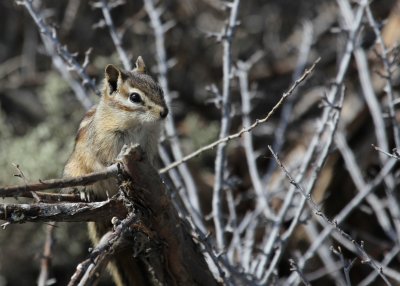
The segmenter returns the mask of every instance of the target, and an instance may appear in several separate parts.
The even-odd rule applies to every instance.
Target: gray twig
[[[381,57],[384,68],[386,75],[384,76],[386,83],[384,90],[388,96],[389,116],[391,121],[396,148],[400,148],[400,128],[399,124],[396,119],[395,114],[395,109],[394,105],[395,99],[393,90],[392,75],[392,65],[389,60],[389,53],[387,48],[384,42],[381,32],[371,11],[370,6],[368,6],[366,11],[368,20],[370,25],[373,29],[376,37],[377,43],[379,44],[381,52]]]
[[[245,132],[251,132],[255,128],[261,124],[267,122],[280,106],[284,103],[287,98],[291,96],[296,88],[308,78],[308,76],[312,74],[316,66],[320,59],[317,59],[310,68],[306,69],[300,78],[297,79],[291,86],[288,91],[283,94],[280,99],[271,110],[265,117],[261,119],[256,119],[248,128],[243,128],[238,132],[217,140],[187,155],[180,160],[170,164],[167,166],[159,170],[160,173],[165,173],[171,169],[176,167],[185,162],[196,157],[204,152],[212,149],[220,144],[229,142],[230,141],[241,137]]]
[[[343,103],[344,91],[343,87],[339,97],[335,95],[333,105],[326,109],[326,116],[324,116],[319,129],[313,140],[314,142],[318,142],[318,144],[313,144],[310,146],[320,146],[320,151],[314,150],[310,153],[315,154],[315,161],[310,172],[310,178],[305,191],[305,196],[301,198],[296,210],[295,215],[288,229],[284,234],[280,244],[285,245],[297,226],[299,222],[308,198],[310,198],[319,174],[328,156],[333,140],[339,120],[341,107]],[[279,218],[280,224],[276,223],[273,229],[273,235],[271,235],[267,243],[264,247],[264,250],[269,256],[272,252],[272,247],[274,246],[279,234],[280,226],[284,220],[287,212],[289,208],[292,204],[292,200],[294,196],[294,191],[297,190],[297,186],[290,181],[293,185],[285,199],[285,201],[280,211]],[[266,257],[261,259],[261,262],[258,269],[258,275],[262,275],[261,270],[267,261]],[[272,269],[275,265],[270,265],[268,269]],[[265,279],[269,280],[267,275]],[[336,105],[340,108],[335,108]],[[267,147],[272,150],[270,146]]]
[[[219,135],[219,139],[224,138],[229,134],[231,122],[231,90],[232,68],[232,43],[237,23],[238,12],[240,0],[234,0],[229,7],[230,13],[228,23],[221,34],[222,35],[223,55],[223,82],[222,93],[221,116],[221,125]],[[226,167],[226,143],[220,143],[217,147],[214,176],[215,174],[212,202],[212,211],[215,230],[217,249],[222,250],[225,248],[224,228],[224,221],[222,213],[222,201],[223,197],[222,193],[224,185],[224,178]]]
[[[41,259],[41,268],[37,284],[39,285],[37,286],[44,286],[51,285],[54,280],[49,278],[52,259],[52,252],[55,238],[54,237],[55,227],[56,227],[55,223],[50,223],[46,228],[46,238],[43,253]]]
[[[375,134],[379,147],[387,151],[389,150],[389,143],[388,143],[386,130],[382,112],[376,95],[371,82],[372,82],[369,72],[367,57],[364,51],[357,46],[353,51],[357,65],[359,78],[366,102],[370,111],[375,128],[374,129]],[[397,243],[400,243],[400,207],[394,194],[395,185],[393,176],[390,173],[385,180],[385,184],[387,185],[386,192],[389,199],[388,202],[388,208],[394,221],[395,228],[397,235]],[[349,0],[337,0],[342,14],[346,23],[346,28],[350,27],[351,23],[353,23],[354,17]],[[382,167],[388,158],[381,153],[379,154]],[[368,16],[368,11],[369,3],[365,7],[365,12]]]
[[[335,225],[342,223],[362,201],[378,187],[382,183],[384,179],[393,169],[396,165],[397,161],[394,159],[390,159],[382,169],[378,175],[367,185],[367,187],[360,192],[330,221],[335,222]],[[315,252],[320,246],[323,242],[331,233],[335,229],[334,225],[327,225],[321,232],[319,236],[315,237],[311,245],[298,261],[299,267],[303,268],[308,260],[313,257]],[[296,279],[296,276],[289,276],[289,284],[293,285]]]
[[[367,183],[363,179],[361,171],[355,159],[354,155],[352,151],[347,144],[345,137],[341,132],[337,132],[335,139],[336,144],[343,158],[348,171],[351,177],[359,192],[363,190],[367,187]],[[387,235],[394,241],[396,241],[395,233],[388,218],[384,207],[378,198],[375,194],[370,194],[366,199],[369,204],[374,211],[375,214],[379,223]]]
[[[163,24],[161,20],[161,9],[156,7],[154,0],[144,0],[144,7],[150,19],[150,23],[153,29],[155,38],[157,60],[158,72],[158,80],[164,92],[165,99],[168,106],[170,106],[172,102],[172,96],[171,96],[168,84],[168,63],[165,45],[165,34],[168,29],[172,27],[169,23]],[[197,188],[192,175],[186,164],[181,164],[178,169],[185,184],[187,193],[186,195],[192,206],[189,211],[200,228],[204,231],[206,228],[204,226],[202,213],[199,202]],[[169,140],[174,160],[180,161],[183,157],[182,150],[175,126],[172,111],[166,119],[165,128],[166,134]],[[192,209],[196,210],[193,213]]]
[[[346,260],[343,254],[340,246],[339,246],[335,249],[332,245],[331,250],[332,252],[339,257],[343,267],[343,271],[345,275],[346,281],[346,286],[350,286],[352,285],[350,277],[350,271],[356,259],[354,259],[351,261],[350,262]]]
[[[37,183],[23,185],[11,186],[0,187],[0,197],[13,197],[20,196],[27,193],[50,189],[61,188],[69,187],[82,186],[88,185],[100,180],[104,180],[118,175],[119,170],[118,163],[112,165],[108,167],[102,171],[92,173],[84,176],[72,178],[67,178],[47,180],[41,180]]]
[[[300,278],[303,284],[307,286],[311,286],[311,284],[307,279],[302,271],[298,266],[294,259],[289,259],[290,267],[290,271],[296,272]]]
[[[323,219],[327,225],[331,227],[336,229],[342,237],[351,242],[355,246],[358,251],[358,256],[363,263],[367,264],[376,271],[377,271],[387,286],[392,284],[387,279],[383,272],[382,266],[378,265],[366,252],[363,247],[362,243],[359,243],[355,240],[348,234],[342,230],[339,226],[337,220],[331,220],[322,212],[317,204],[313,200],[309,193],[293,178],[279,159],[276,153],[275,154],[269,145],[268,147],[275,160],[288,179],[291,184],[296,188],[307,201],[309,205],[317,216]]]
[[[267,217],[272,217],[272,212],[268,203],[267,196],[264,190],[263,183],[257,168],[255,151],[254,151],[252,135],[251,133],[244,133],[243,138],[243,143],[250,175],[257,199],[258,208],[264,211]],[[264,56],[264,52],[256,52],[247,62],[239,61],[237,64],[236,74],[239,80],[240,90],[242,101],[242,117],[243,127],[246,128],[251,125],[251,120],[250,116],[251,110],[251,93],[249,89],[248,76],[249,71],[254,63],[255,63]]]
[[[395,258],[397,257],[400,251],[400,247],[398,246],[394,246],[390,251],[385,254],[384,259],[380,263],[383,267],[387,267],[390,262]],[[372,285],[372,284],[375,280],[379,274],[375,271],[372,271],[366,278],[359,283],[359,286],[365,286]]]
[[[301,44],[298,53],[299,53],[296,68],[293,74],[292,79],[293,80],[297,79],[301,74],[305,67],[306,66],[309,55],[313,41],[313,25],[309,22],[304,22],[303,27],[303,35]],[[294,96],[292,96],[282,108],[280,119],[274,131],[274,139],[273,148],[276,152],[280,152],[284,143],[284,136],[290,121],[294,104]],[[264,177],[264,182],[267,184],[275,169],[275,165],[271,161]]]
[[[27,10],[38,27],[40,31],[53,45],[54,49],[57,53],[71,69],[75,71],[83,81],[83,85],[88,87],[100,97],[100,91],[96,87],[94,80],[87,75],[85,70],[81,64],[76,60],[75,56],[70,53],[66,47],[61,44],[57,36],[56,32],[49,27],[45,22],[40,14],[36,10],[33,6],[33,0],[24,0],[15,2],[19,5],[23,5]]]
[[[122,46],[122,43],[121,36],[117,31],[113,22],[110,11],[112,8],[109,4],[107,0],[101,0],[93,5],[97,8],[100,7],[104,17],[105,23],[107,25],[109,32],[120,59],[123,65],[124,69],[130,71],[132,68],[131,62],[128,56]]]

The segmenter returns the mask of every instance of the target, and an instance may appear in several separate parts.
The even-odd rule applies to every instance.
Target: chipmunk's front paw
[[[96,200],[95,194],[94,194],[93,190],[85,188],[79,190],[79,194],[82,201],[88,202],[92,202]]]
[[[85,202],[90,202],[95,201],[96,197],[92,189],[88,188],[84,186],[77,186],[79,187],[74,187],[68,188],[63,190],[63,193],[70,193],[79,194],[81,200]]]

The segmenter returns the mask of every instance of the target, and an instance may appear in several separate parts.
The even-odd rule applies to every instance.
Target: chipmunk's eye
[[[142,100],[140,94],[136,92],[134,92],[129,95],[129,100],[134,103],[140,103]]]

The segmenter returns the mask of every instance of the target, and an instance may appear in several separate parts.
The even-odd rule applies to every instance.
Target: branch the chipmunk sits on
[[[105,76],[101,98],[99,104],[91,108],[86,114],[80,124],[75,143],[74,149],[64,169],[64,177],[75,177],[101,170],[114,163],[123,146],[127,144],[140,144],[152,165],[156,166],[158,158],[158,142],[163,120],[168,114],[168,110],[161,87],[151,76],[146,73],[146,67],[141,55],[136,60],[136,67],[131,71],[124,71],[113,65],[108,65],[105,69]],[[115,282],[118,286],[127,285],[148,285],[148,279],[142,270],[146,266],[133,256],[133,249],[125,249],[116,255],[110,266],[112,275]],[[114,177],[110,179],[98,182],[78,189],[82,198],[89,201],[104,200],[117,193],[118,189],[117,181]],[[97,244],[102,236],[113,227],[110,221],[89,222],[89,235],[93,244]]]

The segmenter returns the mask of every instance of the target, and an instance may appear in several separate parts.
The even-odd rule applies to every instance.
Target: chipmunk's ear
[[[139,56],[136,61],[136,68],[132,71],[135,71],[139,73],[146,73],[146,66],[142,57],[140,56]]]
[[[115,66],[110,64],[106,66],[105,71],[105,77],[108,84],[110,90],[109,92],[110,96],[114,91],[116,91],[118,87],[118,82],[119,78],[121,81],[121,71]]]

